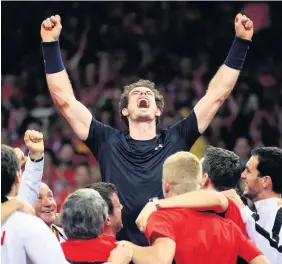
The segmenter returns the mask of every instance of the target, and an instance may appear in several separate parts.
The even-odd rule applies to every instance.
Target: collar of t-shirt
[[[81,261],[88,262],[99,261],[103,262],[108,260],[110,253],[117,245],[116,244],[117,240],[113,237],[103,235],[95,239],[75,240],[68,240],[61,243],[62,248],[67,259],[73,261]]]
[[[279,199],[277,198],[270,198],[266,199],[257,201],[254,203],[258,212],[272,211],[270,210],[277,208],[278,206]]]
[[[259,215],[261,216],[267,214],[267,212],[271,212],[273,210],[277,210],[278,206],[279,200],[278,198],[267,198],[269,199],[260,200],[254,203],[256,207],[258,214]],[[244,207],[240,209],[241,215],[244,222],[245,224],[248,220],[248,219],[252,218],[253,212],[248,206],[244,206]]]

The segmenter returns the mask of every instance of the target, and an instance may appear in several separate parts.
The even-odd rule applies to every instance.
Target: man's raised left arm
[[[40,186],[42,179],[44,163],[44,147],[43,134],[39,132],[32,130],[27,130],[24,137],[25,144],[29,151],[29,155],[26,162],[25,169],[22,175],[22,181],[20,185],[19,192],[17,197],[33,205],[34,205],[38,198]]]
[[[232,91],[238,79],[241,70],[242,70],[245,58],[250,45],[254,30],[253,29],[253,22],[247,17],[241,14],[238,14],[235,19],[235,27],[236,35],[234,41],[227,57],[223,65],[219,69],[209,84],[208,89],[204,97],[198,102],[194,108],[194,111],[196,115],[198,124],[198,129],[200,133],[203,133],[209,125],[219,109],[229,95]]]

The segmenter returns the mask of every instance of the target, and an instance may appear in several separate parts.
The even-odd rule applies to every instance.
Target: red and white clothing
[[[37,264],[48,264],[52,263],[56,264],[67,263],[60,245],[51,231],[41,219],[37,217],[29,215],[16,211],[6,220],[2,226],[1,239],[1,262],[7,264],[26,264],[30,263]],[[36,162],[32,162],[28,156],[28,158],[22,177],[22,182],[19,189],[18,197],[33,205],[38,198],[43,171],[44,161]],[[12,197],[8,197],[10,200]]]
[[[43,221],[37,217],[18,212],[14,212],[2,226],[1,245],[1,263],[8,264],[26,264],[30,263],[37,264],[56,264],[67,263],[62,250],[56,238],[51,231]]]
[[[214,214],[203,213],[190,209],[179,209],[161,209],[151,215],[148,220],[145,233],[149,243],[152,245],[157,238],[171,238],[176,244],[175,260],[177,264],[198,263],[202,263],[217,264],[236,263],[238,255],[249,262],[258,256],[262,254],[242,233],[238,226],[231,221]]]

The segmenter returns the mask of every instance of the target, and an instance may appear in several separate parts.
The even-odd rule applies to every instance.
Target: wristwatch
[[[159,206],[159,198],[157,197],[152,197],[154,198],[150,198],[149,201],[150,202],[152,202],[157,208],[158,210]]]

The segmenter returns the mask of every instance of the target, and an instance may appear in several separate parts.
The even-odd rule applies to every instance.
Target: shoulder
[[[39,230],[43,229],[48,228],[44,222],[42,220],[35,216],[30,215],[20,212],[16,211],[18,212],[13,213],[7,220],[2,227],[3,229],[12,227],[15,231],[20,229],[20,233],[24,235],[25,234],[30,234],[31,231],[35,233]]]
[[[190,211],[189,209],[175,208],[171,208],[169,209],[160,209],[152,214],[149,218],[148,221],[155,223],[176,223],[180,221],[184,215],[187,215]]]
[[[121,130],[114,128],[108,125],[102,123],[93,117],[92,118],[90,126],[90,132],[93,132],[93,128],[95,130],[96,128],[108,130],[114,133],[122,132],[121,131]]]
[[[21,216],[21,224],[20,228],[22,229],[22,233],[25,235],[30,236],[31,232],[36,236],[40,236],[40,234],[52,234],[51,230],[39,217],[23,214]]]
[[[19,223],[21,221],[22,217],[24,214],[18,211],[15,212],[10,215],[12,216],[9,216],[7,220],[4,222],[2,226],[2,230],[5,229],[10,228],[8,227],[13,226],[13,230],[15,227],[16,229],[18,225],[16,224]]]
[[[240,210],[239,208],[233,200],[228,197],[226,197],[228,201],[228,207],[225,213],[227,214],[232,213],[236,213],[240,214]]]

